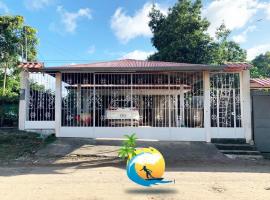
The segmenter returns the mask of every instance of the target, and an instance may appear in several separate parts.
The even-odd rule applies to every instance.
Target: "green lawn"
[[[46,138],[45,139],[40,136],[40,134],[21,131],[14,129],[0,129],[0,162],[13,160],[22,156],[28,156],[32,155],[45,146],[49,143],[53,142],[56,138],[54,136],[50,136]]]

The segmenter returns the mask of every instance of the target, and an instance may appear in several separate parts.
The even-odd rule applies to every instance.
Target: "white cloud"
[[[0,1],[0,10],[4,10],[3,11],[4,14],[9,13],[9,8],[8,7],[4,2]]]
[[[240,34],[232,37],[233,41],[235,41],[237,43],[242,43],[246,42],[246,34],[244,34],[244,32]]]
[[[67,32],[71,33],[75,32],[76,28],[77,28],[77,24],[79,19],[85,18],[89,20],[92,19],[91,10],[88,8],[82,8],[80,9],[76,12],[69,12],[65,10],[62,6],[58,6],[57,8],[57,12],[60,14],[61,18],[61,23],[63,24],[66,31]]]
[[[249,60],[249,61],[254,59],[254,58],[260,54],[264,53],[268,51],[270,51],[270,44],[263,44],[261,45],[260,45],[247,49],[247,60]]]
[[[203,11],[203,16],[205,16],[211,23],[211,24],[209,28],[209,32],[211,36],[215,36],[216,28],[217,28],[224,22],[227,28],[231,30],[239,29],[244,27],[251,19],[261,7],[262,4],[257,0],[213,0]]]
[[[256,26],[252,25],[254,26],[250,26],[243,31],[243,32],[238,35],[233,36],[232,38],[235,42],[239,43],[243,43],[246,42],[247,38],[247,34],[250,32],[253,32],[256,28]]]
[[[139,10],[132,16],[127,15],[123,8],[117,8],[114,14],[111,19],[111,27],[117,37],[121,42],[126,43],[130,40],[132,39],[140,36],[149,37],[152,35],[151,31],[148,25],[149,20],[150,20],[149,16],[148,16],[153,4],[149,3],[145,3],[143,7]],[[162,5],[156,4],[156,7],[164,13],[168,12],[167,11],[167,8],[160,6]]]
[[[93,54],[95,51],[96,50],[95,45],[91,45],[87,50],[88,55],[89,54]]]
[[[155,52],[153,51],[147,51],[135,50],[133,51],[125,54],[119,59],[131,59],[142,60],[146,60],[148,57],[149,56]]]
[[[263,9],[266,16],[266,19],[269,20],[270,20],[270,2],[266,3],[268,2],[262,2],[261,4],[260,2],[259,8]]]
[[[53,3],[55,1],[53,0],[24,0],[24,4],[27,9],[32,10],[39,10]]]
[[[265,8],[266,16],[267,14],[267,19],[270,20],[270,2]]]
[[[161,158],[161,155],[159,154],[144,153],[144,154],[139,155],[132,161],[135,162],[141,165],[149,164],[153,165],[157,163]]]

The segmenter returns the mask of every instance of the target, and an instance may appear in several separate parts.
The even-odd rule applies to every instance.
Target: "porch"
[[[58,137],[116,138],[122,138],[124,134],[136,133],[140,139],[163,140],[192,141],[205,141],[210,142],[211,138],[244,138],[248,141],[251,141],[250,118],[249,83],[249,73],[247,69],[224,66],[216,66],[194,65],[190,66],[176,65],[182,63],[162,63],[149,69],[151,62],[143,61],[137,67],[148,65],[148,70],[129,66],[121,67],[120,71],[110,67],[98,69],[97,64],[88,64],[87,67],[70,66],[54,68],[27,69],[22,74],[22,95],[20,105],[20,128],[26,130],[54,130]],[[102,63],[101,66],[108,66],[108,63]],[[169,65],[164,69],[165,64]]]

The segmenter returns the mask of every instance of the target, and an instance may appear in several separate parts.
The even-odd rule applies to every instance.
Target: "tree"
[[[0,16],[0,54],[1,78],[3,87],[2,90],[2,94],[3,96],[7,95],[7,92],[11,92],[12,95],[14,90],[19,88],[15,87],[15,89],[12,84],[18,85],[19,77],[18,77],[19,71],[17,67],[19,61],[25,59],[27,54],[27,61],[32,61],[36,59],[37,51],[37,47],[38,41],[36,35],[37,31],[33,28],[29,26],[25,25],[23,16]],[[7,74],[10,78],[10,86],[7,82]],[[14,92],[18,95],[18,91]]]
[[[242,49],[238,44],[233,41],[229,41],[228,38],[231,32],[229,29],[228,30],[223,22],[220,27],[217,29],[216,34],[215,49],[214,53],[216,53],[215,58],[215,63],[220,64],[222,64],[228,62],[242,62],[246,61],[246,57],[247,55],[246,50]]]
[[[270,77],[270,51],[269,51],[264,54],[261,54],[255,58],[252,62],[253,67],[251,69],[251,77],[256,78]]]
[[[217,31],[216,36],[218,38],[211,38],[207,31],[210,25],[209,21],[201,16],[202,5],[201,0],[197,0],[193,1],[189,0],[178,0],[178,2],[171,8],[166,16],[154,6],[149,14],[150,18],[149,27],[153,33],[152,42],[153,46],[157,49],[157,53],[150,56],[148,60],[156,60],[180,62],[195,63],[217,64],[234,61],[244,61],[246,58],[246,52],[236,43],[228,40],[229,32],[223,23]]]

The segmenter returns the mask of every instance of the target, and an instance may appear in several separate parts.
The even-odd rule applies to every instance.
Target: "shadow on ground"
[[[135,195],[138,194],[176,194],[177,192],[177,190],[176,189],[162,188],[137,188],[135,189],[126,189],[125,192],[131,194]]]
[[[112,167],[119,168],[125,171],[125,162],[121,161],[117,156],[117,152],[121,145],[122,141],[114,140],[100,140],[73,138],[58,138],[55,142],[50,144],[45,148],[36,153],[34,157],[18,160],[15,162],[2,166],[1,171],[5,170],[4,173],[0,173],[0,176],[13,176],[25,174],[39,173],[42,174],[59,174],[61,170],[66,168],[81,169]],[[212,144],[201,142],[174,142],[138,141],[138,147],[155,147],[162,153],[166,161],[166,171],[181,172],[231,172],[254,173],[270,173],[270,160],[249,160],[229,159],[217,150],[215,146]],[[42,166],[45,170],[32,170]],[[7,169],[13,167],[15,171],[9,170]],[[131,193],[137,191],[130,191]]]

